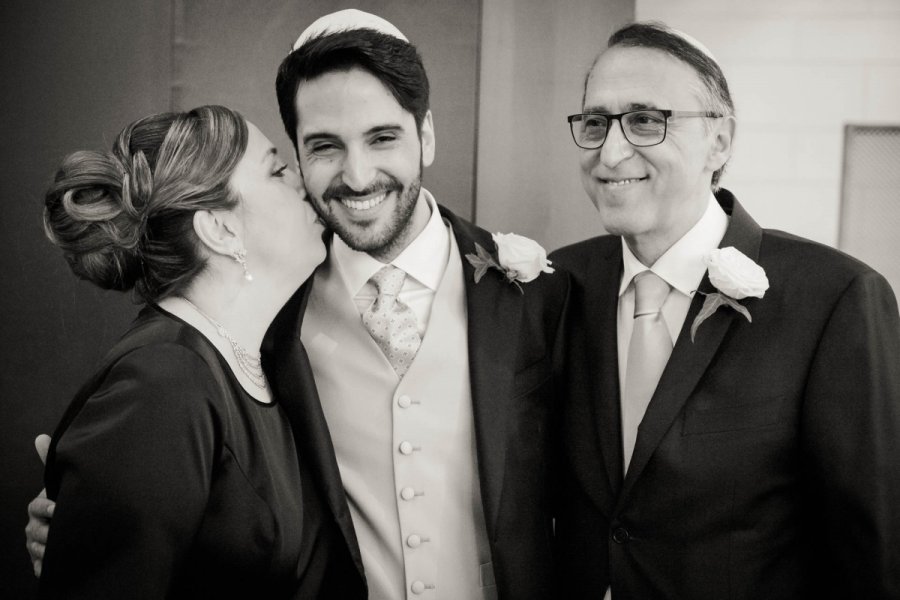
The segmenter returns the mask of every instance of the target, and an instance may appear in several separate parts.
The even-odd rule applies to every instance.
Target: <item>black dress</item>
[[[42,598],[316,598],[328,560],[328,543],[320,499],[298,455],[288,420],[278,402],[260,403],[245,392],[218,351],[194,328],[156,307],[147,307],[102,363],[97,373],[77,394],[53,436],[45,473],[48,496],[57,502],[49,534],[40,585]]]

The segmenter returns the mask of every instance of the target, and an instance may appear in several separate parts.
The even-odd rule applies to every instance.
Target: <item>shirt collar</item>
[[[436,290],[443,276],[450,248],[449,233],[441,218],[436,202],[430,192],[422,188],[417,202],[427,202],[431,213],[425,228],[418,235],[391,263],[431,290]],[[366,253],[351,249],[338,235],[333,235],[331,253],[341,272],[348,288],[355,297],[376,272],[386,265]]]
[[[707,253],[717,248],[724,236],[728,226],[728,217],[716,200],[714,194],[710,193],[708,205],[701,219],[659,258],[650,269],[677,290],[689,297],[697,290],[707,269],[704,258]],[[620,297],[625,291],[635,275],[648,269],[634,256],[623,237],[622,241],[624,270],[619,292]]]

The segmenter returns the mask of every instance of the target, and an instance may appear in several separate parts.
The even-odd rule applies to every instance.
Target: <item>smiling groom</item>
[[[277,388],[304,384],[310,392],[282,403],[301,427],[295,432],[300,451],[316,463],[319,485],[342,535],[348,560],[337,569],[348,598],[366,594],[373,599],[552,598],[552,526],[549,497],[550,411],[554,405],[553,364],[569,282],[562,274],[551,274],[542,249],[532,245],[532,269],[507,274],[508,267],[487,270],[476,284],[476,269],[464,256],[496,248],[491,235],[445,210],[421,184],[422,171],[434,160],[435,136],[428,101],[428,81],[418,52],[391,23],[352,9],[323,17],[302,34],[279,70],[276,87],[284,126],[295,147],[310,201],[335,235],[330,239],[328,259],[273,324],[265,356]],[[306,346],[319,396],[304,371]]]

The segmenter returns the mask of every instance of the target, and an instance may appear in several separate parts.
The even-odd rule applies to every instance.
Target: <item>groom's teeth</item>
[[[386,192],[379,195],[365,200],[341,199],[341,203],[348,208],[355,210],[364,210],[372,208],[382,203],[386,197]]]

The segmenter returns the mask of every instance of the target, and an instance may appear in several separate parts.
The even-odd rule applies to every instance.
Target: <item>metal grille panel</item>
[[[840,249],[865,262],[884,275],[891,284],[896,295],[900,296],[900,126],[872,126],[848,125],[845,129],[844,170],[839,237]]]

